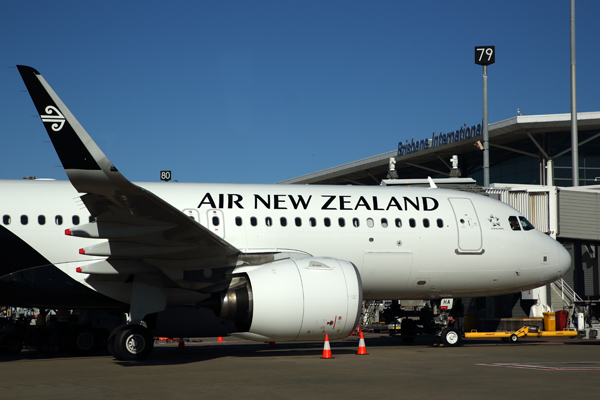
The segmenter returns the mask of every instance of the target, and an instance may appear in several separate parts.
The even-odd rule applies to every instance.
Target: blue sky
[[[474,64],[474,46],[496,45],[496,64],[489,67],[489,123],[514,117],[519,107],[523,115],[570,113],[569,0],[519,1],[200,1],[4,1],[0,2],[0,47],[5,68],[0,68],[0,150],[0,179],[20,179],[27,174],[46,178],[67,179],[44,130],[14,64],[24,64],[38,69],[118,169],[132,181],[158,181],[160,170],[172,169],[174,179],[186,182],[272,183],[396,149],[399,141],[430,137],[432,132],[449,131],[479,123],[482,117],[482,68]],[[600,23],[600,1],[577,0],[577,59],[578,111],[600,111]]]

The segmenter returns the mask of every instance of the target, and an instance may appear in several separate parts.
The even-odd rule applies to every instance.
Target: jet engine
[[[261,341],[272,341],[323,340],[325,333],[332,339],[339,339],[347,336],[356,328],[361,314],[362,304],[362,284],[358,270],[351,262],[332,258],[304,258],[282,260],[258,266],[244,266],[235,269],[229,289],[221,298],[220,317],[235,321],[238,332],[231,335],[247,339]]]

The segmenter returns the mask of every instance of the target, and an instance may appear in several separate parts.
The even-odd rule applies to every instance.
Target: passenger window
[[[331,223],[330,218],[326,218],[328,217],[324,218],[324,224],[326,227],[330,227],[331,225]]]
[[[416,223],[415,219],[411,218],[410,220],[409,218],[409,224],[411,228],[415,228],[416,227]]]
[[[27,215],[22,215],[21,218],[21,224],[23,225],[27,225],[28,223],[28,219]]]
[[[74,215],[72,218],[72,221],[73,225],[79,225],[80,221],[80,220],[79,216]]]
[[[423,220],[423,225],[425,228],[429,228],[430,224],[430,223],[429,219],[425,218]]]
[[[520,231],[521,229],[518,220],[516,216],[510,216],[508,220],[509,220],[509,224],[512,230],[515,231]]]
[[[89,216],[88,220],[91,224],[92,223],[96,221],[96,218],[92,216]]]
[[[250,222],[252,226],[257,226],[257,218],[255,217],[251,217]]]
[[[287,219],[285,217],[281,217],[280,219],[280,223],[282,227],[288,226],[287,225]]]
[[[220,222],[220,220],[218,216],[213,216],[212,219],[212,225],[215,226],[219,226]]]
[[[344,227],[345,226],[345,222],[344,218],[340,217],[338,220],[338,222],[340,227]]]
[[[444,226],[443,220],[438,218],[437,221],[437,225],[440,229],[441,228]]]
[[[238,216],[238,217],[235,218],[235,222],[237,226],[242,226],[242,218]]]
[[[268,227],[272,226],[272,221],[271,217],[267,217],[266,216],[265,221],[266,226],[270,226]]]
[[[3,224],[5,225],[9,225],[11,223],[11,219],[9,215],[4,215],[3,218]]]
[[[388,222],[386,218],[382,218],[381,221],[381,225],[383,228],[387,228],[388,226]]]
[[[316,227],[316,219],[313,217],[312,216],[309,220],[309,223],[311,227]]]
[[[38,217],[38,221],[39,225],[45,225],[46,219],[45,221],[45,216],[43,215],[39,215]]]
[[[353,226],[357,228],[359,227],[359,219],[357,218],[353,218]]]
[[[300,227],[302,224],[301,218],[300,217],[296,217],[295,220],[295,225],[298,227]]]
[[[63,220],[62,216],[58,215],[56,216],[55,217],[55,221],[56,225],[62,225],[63,221]]]
[[[395,224],[397,228],[401,228],[402,226],[402,222],[400,218],[396,218],[395,220]]]
[[[519,219],[523,228],[524,231],[532,230],[536,228],[525,218],[526,217],[520,216]]]
[[[369,228],[373,228],[374,226],[374,220],[372,218],[368,218],[367,221],[367,225]]]

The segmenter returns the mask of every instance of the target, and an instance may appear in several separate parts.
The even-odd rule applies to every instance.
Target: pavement
[[[277,343],[275,347],[228,337],[224,342],[217,342],[215,338],[202,338],[200,342],[186,342],[185,349],[178,349],[178,343],[157,343],[152,355],[144,362],[118,362],[107,353],[92,357],[69,357],[59,353],[40,354],[26,349],[17,356],[1,356],[0,361],[0,399],[216,399],[233,398],[256,399],[322,399],[329,398],[426,399],[509,399],[513,398],[550,399],[565,397],[600,398],[598,383],[600,376],[600,340],[553,338],[525,338],[514,344],[492,339],[466,340],[462,347],[439,347],[432,336],[418,336],[413,344],[403,344],[399,337],[366,333],[365,340],[368,355],[356,355],[359,341],[356,336],[331,342],[333,359],[321,359],[323,343]]]

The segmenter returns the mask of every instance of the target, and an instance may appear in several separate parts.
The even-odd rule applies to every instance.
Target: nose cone
[[[558,264],[557,269],[558,279],[565,275],[567,271],[571,266],[571,257],[568,251],[558,242],[556,242],[558,258]]]

